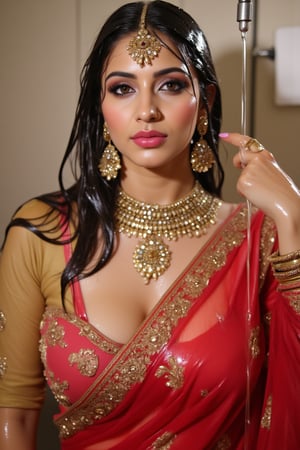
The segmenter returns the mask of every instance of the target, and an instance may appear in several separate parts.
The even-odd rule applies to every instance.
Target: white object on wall
[[[289,27],[283,27],[278,29],[275,34],[275,100],[276,104],[281,106],[286,105],[300,105],[300,26]]]

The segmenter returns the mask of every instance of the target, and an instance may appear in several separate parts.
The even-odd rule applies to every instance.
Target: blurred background
[[[20,204],[29,198],[58,188],[57,173],[68,139],[74,117],[79,91],[79,73],[100,28],[109,13],[126,2],[117,0],[0,0],[0,145],[0,241],[3,239],[5,227],[14,211]],[[258,51],[274,49],[275,35],[279,28],[300,26],[300,0],[256,0],[256,19],[250,26],[247,35],[248,59],[248,124],[255,137],[273,152],[282,168],[300,185],[300,147],[298,133],[300,126],[300,104],[277,105],[275,96],[276,59],[261,56],[253,57]],[[241,37],[236,20],[237,0],[214,1],[200,0],[180,0],[171,2],[183,8],[193,16],[205,32],[211,48],[223,94],[223,131],[241,131],[241,83],[242,49]],[[53,400],[49,394],[42,416],[38,445],[40,450],[54,450],[58,447],[56,435],[50,418],[55,408]],[[233,148],[221,146],[220,150],[226,174],[223,198],[229,201],[240,201],[235,186],[238,173],[232,166]]]

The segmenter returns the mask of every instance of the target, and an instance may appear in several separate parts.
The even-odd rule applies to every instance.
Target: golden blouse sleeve
[[[43,370],[40,359],[39,348],[39,341],[40,337],[39,328],[41,319],[44,309],[44,300],[41,290],[40,272],[42,261],[42,241],[31,232],[21,227],[13,227],[9,232],[4,248],[0,257],[0,406],[5,407],[30,408],[39,408],[43,402],[44,390]]]

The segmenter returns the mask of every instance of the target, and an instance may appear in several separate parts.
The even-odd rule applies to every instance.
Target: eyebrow
[[[176,67],[169,67],[171,68],[167,68],[154,72],[154,78],[157,78],[163,75],[165,75],[171,73],[176,72],[189,76],[188,72],[180,68]],[[121,77],[123,77],[131,79],[135,79],[138,78],[134,74],[122,71],[113,71],[115,72],[111,72],[105,79],[105,82],[109,79],[116,76]]]

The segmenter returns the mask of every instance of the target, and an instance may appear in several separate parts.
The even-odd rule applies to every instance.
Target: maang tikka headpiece
[[[145,24],[148,5],[146,3],[143,7],[139,27],[138,34],[131,39],[127,48],[129,54],[133,60],[139,64],[141,68],[147,64],[151,65],[154,58],[157,57],[161,49],[161,45],[158,39],[149,32],[146,28]]]

